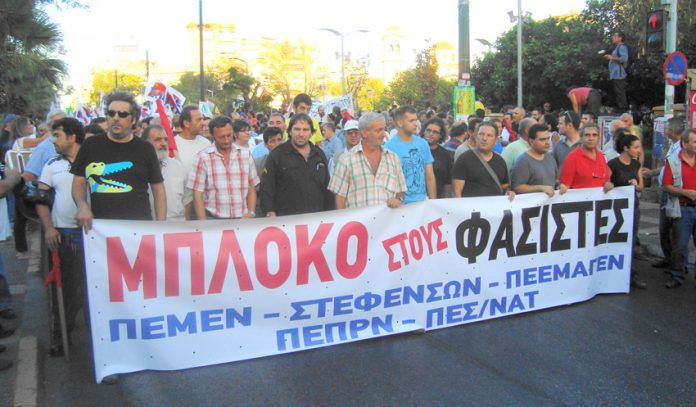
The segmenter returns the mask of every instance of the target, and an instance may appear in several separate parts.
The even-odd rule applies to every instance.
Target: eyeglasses
[[[113,118],[114,117],[117,115],[121,118],[125,118],[129,116],[130,116],[130,112],[124,111],[120,111],[108,110],[107,112],[108,116]]]
[[[567,124],[573,123],[571,122],[573,121],[569,111],[567,109],[565,112],[564,110],[563,117],[566,119],[564,120],[568,123]]]

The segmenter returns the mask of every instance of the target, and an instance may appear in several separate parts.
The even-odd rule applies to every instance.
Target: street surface
[[[14,359],[15,368],[0,373],[0,388],[8,389],[0,395],[0,406],[11,406],[28,379],[17,373],[25,361],[18,353],[19,342],[32,335],[38,339],[36,405],[55,406],[188,406],[192,405],[287,406],[379,405],[406,406],[501,405],[568,406],[591,405],[634,406],[696,406],[696,328],[696,293],[693,270],[681,288],[669,290],[662,286],[668,277],[661,270],[652,268],[647,260],[634,263],[649,289],[633,291],[628,295],[600,295],[587,302],[419,334],[405,334],[284,355],[181,371],[163,372],[149,371],[122,375],[117,385],[94,384],[90,339],[81,317],[73,335],[72,362],[48,357],[47,298],[39,275],[26,273],[26,261],[16,260],[11,239],[0,246],[13,290],[18,320],[1,322],[18,328],[18,334],[0,341],[10,347],[2,356]],[[641,201],[640,238],[647,254],[658,255],[657,204]]]

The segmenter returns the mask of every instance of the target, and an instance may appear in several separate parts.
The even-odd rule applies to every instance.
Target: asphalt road
[[[81,318],[73,338],[73,359],[70,363],[44,355],[48,346],[45,293],[38,276],[21,273],[22,261],[14,261],[10,278],[16,290],[26,292],[15,297],[20,317],[14,324],[21,329],[16,335],[2,342],[11,345],[9,354],[17,363],[16,342],[33,334],[38,338],[38,405],[57,406],[131,405],[136,406],[205,406],[392,405],[396,406],[481,405],[535,405],[696,406],[696,379],[693,372],[696,365],[696,290],[692,273],[683,287],[671,291],[663,287],[666,276],[643,260],[634,263],[649,287],[626,295],[602,295],[584,303],[418,334],[405,334],[278,356],[180,371],[164,372],[149,371],[123,375],[116,385],[94,384],[89,336]],[[656,251],[656,206],[648,204],[642,207],[641,240],[651,254]],[[13,379],[12,370],[0,373],[0,388],[11,390]],[[13,256],[11,244],[3,243],[0,247],[4,259]],[[11,395],[4,392],[0,405],[10,405]]]

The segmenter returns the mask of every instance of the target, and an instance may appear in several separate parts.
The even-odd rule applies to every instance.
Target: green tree
[[[389,93],[394,101],[398,104],[409,104],[420,108],[431,106],[438,106],[444,108],[451,104],[452,92],[454,84],[439,77],[437,73],[438,66],[433,47],[430,46],[417,54],[415,68],[400,72],[395,77],[389,85]]]
[[[107,69],[100,69],[92,71],[92,87],[89,96],[89,101],[95,106],[98,104],[101,90],[107,94],[117,87],[118,89],[125,90],[138,94],[143,92],[145,84],[145,78],[140,75]]]
[[[272,92],[281,95],[284,102],[288,102],[296,93],[305,93],[313,97],[319,95],[321,91],[321,76],[315,63],[316,47],[301,41],[294,43],[284,41],[267,43],[262,55],[267,61],[267,71],[264,76],[265,81]]]
[[[632,59],[628,88],[629,101],[636,104],[651,106],[662,104],[664,96],[664,81],[662,75],[662,65],[665,55],[647,54],[645,47],[645,27],[648,10],[661,8],[659,0],[649,0],[642,2],[631,0],[588,0],[586,7],[577,17],[547,19],[539,21],[524,21],[523,73],[524,83],[523,102],[526,107],[536,107],[547,101],[558,107],[570,107],[564,90],[570,86],[589,86],[603,90],[608,94],[614,93],[609,79],[606,60],[597,54],[598,50],[613,48],[610,39],[612,33],[618,30],[625,32]],[[472,69],[472,82],[476,87],[477,97],[494,110],[516,100],[517,72],[516,29],[512,28],[497,39],[493,51],[476,61]],[[688,60],[696,60],[696,0],[681,0],[679,4],[677,49],[684,52]],[[677,89],[675,101],[681,101],[685,90],[683,85]],[[604,100],[605,104],[613,104],[613,97]]]
[[[27,115],[43,116],[55,94],[59,89],[66,70],[65,64],[58,58],[62,37],[57,27],[40,7],[45,1],[5,0],[0,7],[0,111],[10,111]]]
[[[601,34],[593,27],[578,19],[564,19],[549,18],[541,21],[526,20],[524,24],[523,37],[523,77],[524,81],[523,104],[528,107],[539,106],[548,100],[553,106],[567,105],[564,90],[570,86],[592,85],[605,74],[606,66],[603,59],[597,55],[597,50],[604,48]],[[499,37],[495,44],[496,51],[488,53],[480,60],[476,61],[472,70],[472,82],[476,87],[477,98],[490,108],[496,109],[515,102],[517,91],[517,48],[516,29],[511,29]]]

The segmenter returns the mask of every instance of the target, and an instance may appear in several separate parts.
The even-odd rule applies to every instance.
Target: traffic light
[[[646,48],[648,52],[664,53],[665,47],[665,14],[664,10],[653,10],[648,13],[646,29]]]

